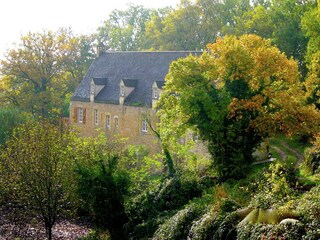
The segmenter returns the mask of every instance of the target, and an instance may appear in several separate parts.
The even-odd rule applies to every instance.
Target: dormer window
[[[124,97],[125,95],[125,86],[120,86],[120,96]]]
[[[107,83],[107,78],[92,78],[90,82],[90,101],[92,102],[94,101],[96,96],[97,96],[104,87],[106,87]]]
[[[119,102],[121,105],[125,103],[126,98],[132,93],[137,85],[138,80],[134,79],[122,79],[120,82],[119,86],[120,88],[119,98]]]
[[[159,95],[158,88],[153,88],[153,97],[154,99],[158,99]]]
[[[152,85],[152,107],[156,107],[158,99],[159,99],[162,92],[162,89],[165,83],[164,81],[154,81]]]

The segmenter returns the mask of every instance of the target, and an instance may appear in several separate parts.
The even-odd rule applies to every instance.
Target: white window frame
[[[82,107],[78,107],[77,111],[77,115],[78,123],[82,123],[83,121],[83,108]]]
[[[159,95],[158,93],[158,89],[156,88],[154,88],[153,91],[153,97],[154,99],[158,99]]]
[[[125,87],[124,86],[120,86],[120,96],[124,97],[125,95]]]
[[[98,123],[98,110],[96,109],[94,109],[94,125],[96,125],[97,127]]]
[[[118,116],[115,116],[114,118],[115,128],[119,128],[119,120]]]
[[[111,125],[111,117],[108,113],[106,116],[106,128],[109,129],[110,129]]]
[[[147,133],[148,131],[148,124],[146,119],[143,119],[142,122],[142,131],[143,133]]]

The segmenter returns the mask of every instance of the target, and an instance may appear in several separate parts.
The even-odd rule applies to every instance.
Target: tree
[[[0,123],[1,121],[0,130],[0,145],[5,143],[6,140],[10,138],[13,132],[13,129],[20,124],[22,124],[26,122],[28,118],[27,114],[23,113],[19,110],[18,109],[14,109],[0,108]]]
[[[77,163],[76,167],[77,175],[77,191],[78,197],[83,204],[82,205],[83,210],[88,213],[89,216],[93,216],[95,227],[99,230],[103,230],[107,229],[111,235],[111,239],[126,239],[123,226],[127,222],[127,218],[124,207],[124,199],[129,187],[129,179],[126,173],[118,167],[118,163],[122,156],[121,143],[114,140],[107,140],[103,134],[102,134],[95,138],[85,139],[84,138],[82,143],[75,148],[77,153]],[[81,152],[85,153],[80,155]]]
[[[320,110],[320,71],[319,73],[320,67],[320,36],[319,38],[320,30],[319,26],[320,22],[319,10],[316,6],[305,13],[302,19],[302,26],[305,35],[308,39],[307,51],[305,55],[308,70],[308,74],[306,79],[305,84],[310,102],[315,103]]]
[[[187,128],[195,128],[199,133],[201,138],[208,143],[208,150],[212,155],[218,175],[223,179],[243,176],[245,168],[252,162],[252,153],[263,138],[279,132],[283,132],[288,135],[297,134],[311,133],[317,130],[318,126],[313,123],[319,120],[319,114],[313,105],[307,105],[305,96],[300,82],[297,64],[293,59],[289,59],[268,41],[254,35],[244,35],[238,38],[234,36],[228,36],[218,39],[216,43],[208,45],[208,50],[200,56],[190,56],[185,59],[181,59],[172,63],[168,74],[164,93],[161,97],[160,102],[161,109],[159,113],[161,120],[161,128],[162,134],[169,142],[177,132],[175,142]]]
[[[52,239],[52,228],[58,216],[62,209],[68,202],[68,194],[73,185],[73,169],[72,158],[70,152],[70,147],[74,137],[70,129],[61,124],[55,125],[47,121],[29,122],[15,129],[13,136],[6,143],[6,147],[1,154],[1,181],[9,192],[9,196],[13,196],[15,199],[9,199],[10,201],[17,202],[34,217],[40,217],[44,225],[48,239]],[[23,214],[27,214],[24,210]]]
[[[61,29],[56,32],[46,31],[39,33],[29,33],[21,38],[21,43],[16,49],[12,49],[7,52],[5,59],[0,61],[3,86],[1,87],[2,97],[9,104],[37,115],[46,116],[56,113],[60,114],[64,99],[67,93],[73,92],[84,74],[88,65],[92,59],[90,41],[84,37],[74,37],[70,30]]]
[[[145,28],[146,22],[150,20],[151,10],[144,7],[140,5],[134,5],[130,4],[128,9],[124,11],[116,10],[112,11],[108,19],[104,23],[104,25],[98,28],[98,35],[99,41],[110,48],[114,50],[128,51],[139,50],[143,49]]]

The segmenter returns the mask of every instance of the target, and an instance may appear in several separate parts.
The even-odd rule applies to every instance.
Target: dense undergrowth
[[[320,239],[320,157],[319,144],[309,145],[279,137],[270,140],[271,148],[283,152],[273,161],[251,165],[245,178],[222,181],[218,178],[210,167],[210,162],[192,157],[192,162],[186,156],[175,162],[176,171],[173,176],[168,175],[166,170],[161,163],[161,157],[150,157],[147,150],[143,147],[117,148],[122,144],[111,145],[102,138],[84,140],[80,148],[72,148],[77,160],[76,164],[71,166],[74,170],[73,183],[74,189],[60,187],[66,194],[61,200],[58,218],[84,218],[93,226],[93,230],[81,240],[125,239],[179,240],[244,239]],[[1,203],[3,209],[13,209],[28,221],[28,217],[22,209],[29,209],[30,219],[36,215],[23,201],[15,201],[15,189],[2,186]],[[12,216],[17,216],[14,211]]]

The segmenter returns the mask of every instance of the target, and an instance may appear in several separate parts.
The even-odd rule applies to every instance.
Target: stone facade
[[[105,135],[111,138],[114,136],[125,138],[128,144],[135,145],[145,145],[151,148],[155,151],[160,150],[160,146],[157,139],[148,125],[146,121],[151,122],[154,126],[157,122],[156,111],[150,108],[120,105],[88,102],[73,101],[71,105],[70,118],[74,126],[85,136],[92,136],[104,131]],[[81,110],[82,112],[82,118],[78,115]]]

